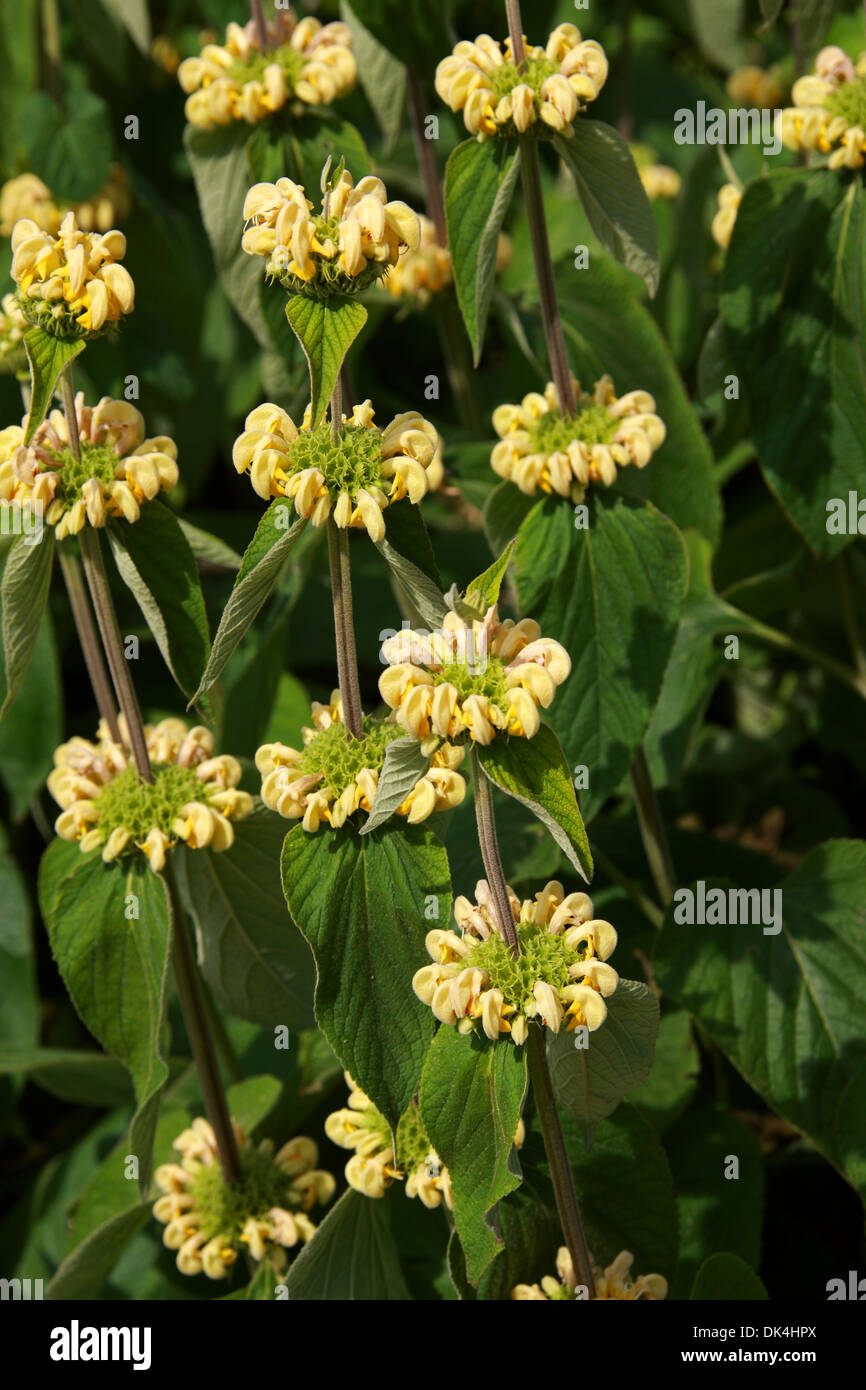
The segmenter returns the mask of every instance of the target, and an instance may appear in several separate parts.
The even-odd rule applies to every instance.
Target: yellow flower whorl
[[[631,1272],[634,1256],[628,1251],[622,1251],[603,1272],[593,1265],[596,1292],[593,1301],[662,1301],[668,1293],[668,1285],[663,1276],[656,1274],[641,1275],[632,1280]],[[548,1276],[535,1285],[518,1284],[511,1291],[510,1298],[515,1301],[575,1301],[578,1284],[568,1247],[560,1247],[556,1258],[558,1277]]]
[[[43,230],[33,219],[24,218],[15,223],[11,238],[13,256],[11,274],[19,286],[18,302],[27,320],[60,338],[90,337],[132,312],[135,300],[135,287],[129,272],[120,263],[126,251],[126,237],[117,229],[95,234],[81,229],[72,211],[64,216],[57,236]]]
[[[792,106],[782,110],[777,117],[779,134],[785,147],[794,151],[807,151],[829,156],[827,163],[831,169],[861,169],[866,161],[866,53],[860,55],[855,65],[845,52],[837,46],[828,46],[817,54],[814,72],[799,78],[792,88]]]

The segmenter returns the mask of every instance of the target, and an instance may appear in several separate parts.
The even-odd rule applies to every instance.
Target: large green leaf
[[[812,549],[822,557],[833,556],[850,543],[852,535],[828,533],[828,503],[859,489],[866,460],[866,366],[862,345],[866,334],[866,199],[860,179],[845,180],[835,171],[794,169],[775,172],[750,184],[741,203],[724,270],[721,305],[727,343],[740,383],[740,390],[751,406],[752,434],[767,484]]]
[[[94,1297],[99,1291],[123,1252],[132,1240],[153,1218],[150,1203],[143,1202],[115,1215],[89,1235],[63,1262],[45,1290],[45,1297],[54,1300],[80,1300]]]
[[[642,1084],[650,1073],[659,1022],[659,1001],[646,984],[621,979],[616,991],[607,1000],[608,1016],[600,1028],[588,1035],[588,1046],[578,1046],[579,1034],[562,1030],[548,1039],[548,1056],[554,1090],[558,1102],[569,1116],[580,1123],[589,1139],[596,1124],[611,1114],[626,1094]]]
[[[7,556],[0,587],[0,603],[2,607],[2,633],[5,680],[5,697],[0,713],[1,719],[11,706],[22,685],[35,649],[40,627],[47,605],[53,564],[55,542],[54,529],[44,526],[38,544],[29,544],[30,537],[23,534],[17,536]]]
[[[551,729],[543,724],[532,739],[516,737],[495,739],[491,744],[477,749],[483,771],[492,783],[525,806],[542,822],[571,863],[588,883],[592,879],[593,865],[586,833],[576,799],[573,782],[559,741]]]
[[[599,121],[583,118],[575,122],[573,136],[569,139],[556,137],[553,144],[573,178],[591,226],[601,242],[615,259],[641,276],[651,295],[655,294],[659,281],[659,256],[655,218],[628,144],[615,129]]]
[[[417,4],[407,7],[402,0],[352,0],[352,8],[362,23],[381,43],[414,71],[425,71],[424,65],[433,66],[450,51],[452,41],[449,21],[455,0],[446,0],[436,5]]]
[[[449,1171],[454,1199],[454,1218],[466,1261],[467,1278],[475,1285],[503,1244],[488,1216],[497,1203],[519,1184],[519,1166],[514,1157],[514,1140],[526,1088],[525,1052],[507,1040],[492,1043],[478,1035],[464,1036],[454,1028],[444,1026],[439,1028],[424,1065],[420,1100],[422,1119],[434,1148]]]
[[[42,857],[39,875],[39,900],[55,960],[78,1013],[93,1036],[128,1067],[133,1080],[138,1107],[130,1129],[130,1149],[138,1155],[141,1191],[147,1191],[160,1092],[169,1074],[165,1058],[166,992],[171,933],[167,896],[162,880],[141,862],[133,861],[126,867],[104,864],[98,850],[83,856],[77,844],[55,840]]]
[[[71,203],[87,200],[104,185],[108,178],[113,151],[112,117],[107,104],[103,98],[81,87],[72,87],[65,94],[63,109],[46,92],[35,92],[30,95],[20,117],[19,132],[27,153],[27,168],[40,177],[50,190],[55,200]]]
[[[311,1026],[314,970],[308,946],[289,918],[280,882],[279,859],[286,823],[263,808],[236,825],[234,847],[219,854],[190,850],[178,856],[179,880],[196,925],[201,969],[214,994],[228,1011],[268,1028],[284,1025],[294,1031]]]
[[[697,1273],[688,1298],[693,1301],[721,1301],[766,1300],[768,1296],[762,1281],[738,1255],[727,1253],[717,1253],[706,1259]]]
[[[24,438],[24,443],[30,443],[38,427],[44,419],[51,405],[60,375],[73,360],[83,351],[85,344],[83,339],[58,339],[40,328],[34,326],[24,334],[24,344],[31,372],[31,398]]]
[[[679,532],[653,505],[631,498],[593,495],[589,498],[589,526],[576,531],[570,506],[555,498],[537,503],[519,529],[515,560],[522,612],[537,619],[544,635],[560,641],[572,658],[572,673],[557,692],[547,717],[562,739],[569,766],[586,766],[589,784],[583,798],[584,815],[589,819],[617,786],[641,744],[659,694],[676,635],[687,583],[686,553]]]
[[[13,705],[0,723],[0,773],[8,794],[11,817],[16,820],[25,815],[33,797],[39,793],[52,766],[53,754],[63,737],[63,698],[61,675],[50,612],[46,609],[41,621],[28,668]]]
[[[305,518],[292,518],[292,503],[282,498],[273,501],[259,522],[254,536],[246,550],[231,594],[222,614],[207,664],[193,699],[197,701],[215,682],[276,584],[284,564],[307,524]]]
[[[129,1074],[119,1061],[96,1051],[77,1051],[59,1048],[43,1048],[34,1046],[26,1049],[0,1048],[0,1074],[25,1076],[46,1091],[73,1104],[106,1107],[129,1105],[133,1097]],[[3,978],[12,979],[12,971],[7,969]],[[7,1007],[0,1015],[7,1013]]]
[[[463,142],[450,155],[446,169],[445,202],[449,245],[458,300],[477,364],[482,352],[495,274],[498,238],[515,189],[520,163],[519,147],[511,142],[491,140],[480,143],[473,138]]]
[[[410,1296],[403,1277],[398,1252],[390,1232],[385,1204],[348,1189],[318,1227],[315,1239],[305,1246],[293,1263],[285,1279],[289,1299],[303,1301],[407,1301]]]
[[[415,1091],[434,1027],[432,1012],[413,994],[412,976],[426,960],[425,934],[434,925],[448,925],[451,893],[446,852],[430,830],[392,822],[362,839],[348,826],[336,831],[322,827],[311,836],[299,824],[286,837],[282,860],[283,882],[290,913],[312,948],[318,971],[315,1006],[318,1022],[344,1066],[395,1128]]]
[[[143,506],[139,520],[133,524],[120,520],[111,523],[108,532],[113,555],[120,575],[133,594],[164,659],[182,692],[189,698],[196,691],[200,673],[208,660],[210,645],[207,619],[195,557],[177,519],[167,506],[157,500]]]
[[[866,1117],[852,1115],[849,1088],[863,1076],[866,1051],[860,1019],[862,998],[866,996],[866,963],[862,949],[864,914],[862,886],[866,868],[866,845],[857,841],[831,841],[813,850],[781,884],[782,930],[747,924],[714,926],[677,924],[674,913],[683,914],[685,900],[674,898],[658,940],[654,971],[664,991],[686,1006],[764,1100],[803,1133],[865,1193],[862,1167],[855,1171],[849,1164],[856,1132],[861,1152],[866,1138]],[[768,918],[779,901],[767,897]]]
[[[364,326],[368,315],[364,306],[354,299],[334,299],[327,302],[301,296],[292,296],[286,307],[287,318],[300,343],[307,359],[311,383],[311,428],[316,429],[326,412],[348,350]]]
[[[651,1070],[646,1081],[631,1093],[630,1101],[650,1122],[659,1134],[664,1133],[673,1124],[688,1105],[697,1087],[700,1068],[700,1058],[692,1034],[691,1018],[686,1010],[673,1007],[661,1014]]]

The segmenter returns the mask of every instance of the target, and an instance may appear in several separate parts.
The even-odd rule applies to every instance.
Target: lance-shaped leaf
[[[424,944],[428,929],[449,921],[451,893],[446,852],[431,831],[393,822],[362,839],[349,826],[333,831],[325,827],[311,835],[299,824],[286,837],[282,859],[283,885],[291,916],[311,945],[318,970],[315,1007],[318,1023],[345,1068],[395,1127],[416,1089],[434,1026],[433,1014],[412,992],[412,976],[428,959]]]
[[[63,1262],[46,1288],[45,1295],[50,1300],[79,1300],[92,1298],[97,1295],[120,1257],[132,1240],[152,1219],[152,1205],[148,1202],[143,1202],[115,1215],[95,1230],[73,1250]]]
[[[138,521],[132,524],[122,520],[112,522],[107,530],[118,571],[134,596],[164,659],[182,692],[189,698],[195,692],[200,673],[208,658],[210,647],[207,619],[195,557],[176,517],[162,502],[152,501],[143,506]]]
[[[395,547],[386,534],[385,538],[377,544],[377,549],[387,563],[394,577],[423,621],[432,629],[440,627],[448,609],[441,591],[440,584],[431,578],[414,561]]]
[[[421,750],[421,745],[417,739],[410,737],[395,739],[387,748],[375,795],[368,818],[360,830],[361,835],[369,834],[390,818],[429,769],[430,760]]]
[[[202,564],[235,571],[240,569],[242,558],[234,549],[218,537],[194,525],[179,515],[178,523],[197,561]]]
[[[476,1285],[503,1244],[491,1209],[520,1183],[520,1170],[513,1144],[526,1088],[525,1051],[507,1039],[494,1043],[476,1034],[465,1036],[452,1027],[442,1026],[436,1034],[422,1072],[420,1104],[423,1122],[435,1150],[449,1171],[453,1193],[455,1223],[466,1261],[466,1271],[469,1282]]]
[[[29,444],[50,408],[60,375],[71,362],[84,350],[85,339],[59,339],[40,328],[34,326],[24,334],[24,344],[30,367],[31,379],[30,407],[25,428],[24,443]]]
[[[286,316],[305,353],[310,371],[312,411],[311,426],[314,430],[323,418],[347,353],[366,322],[367,310],[356,300],[345,298],[324,302],[302,296],[293,296],[286,306]]]
[[[456,601],[455,610],[463,616],[470,620],[483,618],[489,607],[498,602],[502,583],[512,556],[515,542],[513,540],[508,543],[500,556],[480,575],[468,584],[463,598]]]
[[[386,149],[390,150],[403,127],[404,108],[406,87],[406,68],[364,25],[346,0],[340,0],[340,16],[352,31],[354,52],[357,62],[359,80],[383,133]],[[404,26],[408,17],[401,14],[400,25]]]
[[[454,270],[455,288],[476,363],[481,355],[495,276],[497,244],[504,220],[513,195],[520,167],[520,151],[516,144],[506,141],[489,140],[482,143],[470,138],[458,146],[450,155],[446,169],[445,199],[449,249]]]
[[[593,871],[592,857],[567,763],[556,735],[543,724],[532,739],[496,737],[488,746],[478,748],[482,769],[492,783],[527,807],[543,823],[572,864],[587,882],[591,879]]]
[[[389,1228],[386,1202],[371,1199],[349,1188],[318,1226],[315,1239],[309,1242],[293,1262],[285,1280],[290,1300],[297,1301],[406,1301],[411,1297],[402,1273],[398,1251]]]
[[[5,683],[5,697],[0,714],[1,718],[13,703],[28,670],[48,601],[55,544],[54,529],[45,526],[36,544],[30,543],[33,538],[22,534],[17,536],[7,556],[0,585],[0,603],[2,607],[2,629]]]
[[[655,294],[659,281],[659,259],[655,218],[627,143],[615,129],[599,121],[583,118],[575,122],[573,135],[570,139],[554,138],[555,148],[572,175],[591,226],[605,248],[627,268],[636,272],[644,280],[651,296]]]
[[[98,850],[83,856],[78,845],[55,839],[40,861],[39,899],[54,958],[75,1007],[86,1027],[107,1051],[123,1061],[132,1076],[138,1106],[129,1134],[130,1151],[138,1156],[140,1191],[147,1193],[160,1091],[169,1075],[165,1058],[166,990],[171,933],[167,896],[163,881],[146,867],[143,857],[125,866],[104,864]]]
[[[259,523],[253,538],[246,550],[231,594],[222,614],[206,668],[191,703],[195,703],[216,681],[239,643],[277,583],[280,572],[292,549],[299,539],[307,523],[305,518],[292,519],[292,503],[282,498],[273,501]]]

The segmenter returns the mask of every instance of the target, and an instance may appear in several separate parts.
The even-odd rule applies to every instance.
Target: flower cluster
[[[607,1268],[601,1271],[594,1267],[595,1301],[615,1300],[620,1301],[659,1301],[665,1299],[668,1289],[667,1281],[659,1274],[648,1274],[632,1279],[631,1272],[634,1256],[628,1251],[622,1251]],[[510,1297],[515,1301],[579,1301],[581,1294],[568,1247],[560,1247],[556,1261],[558,1277],[546,1276],[538,1285],[519,1284],[512,1289]]]
[[[72,211],[64,217],[57,235],[42,230],[33,219],[23,218],[14,225],[11,241],[13,254],[11,273],[19,288],[18,301],[28,321],[60,338],[92,337],[133,310],[135,295],[134,283],[127,269],[119,263],[126,251],[126,237],[116,229],[100,233],[86,232],[79,227]]]
[[[618,469],[632,464],[643,469],[664,441],[667,429],[657,413],[654,398],[646,391],[636,389],[617,399],[610,376],[605,375],[596,383],[592,395],[582,393],[578,381],[574,382],[576,406],[574,416],[563,414],[554,383],[548,383],[544,393],[529,392],[519,404],[498,406],[493,415],[493,426],[501,441],[492,450],[491,465],[496,475],[515,483],[521,491],[531,496],[537,489],[581,502],[589,483],[614,484]]]
[[[14,294],[9,293],[3,296],[0,308],[0,372],[26,376],[28,371],[26,354],[23,344],[23,338],[30,325],[24,316]]]
[[[324,1129],[329,1139],[340,1147],[354,1151],[345,1168],[345,1176],[352,1188],[371,1198],[381,1198],[393,1181],[406,1179],[405,1193],[410,1198],[419,1197],[425,1207],[432,1209],[444,1203],[451,1212],[454,1207],[449,1171],[431,1144],[422,1122],[417,1104],[413,1100],[400,1120],[396,1132],[396,1153],[388,1121],[346,1071],[344,1076],[350,1092],[347,1107],[328,1115]],[[520,1119],[515,1137],[515,1145],[519,1150],[525,1137],[524,1123]]]
[[[510,37],[501,44],[485,33],[473,41],[461,41],[437,67],[435,85],[439,97],[454,111],[462,110],[466,129],[481,140],[493,135],[511,138],[528,133],[542,137],[573,134],[572,122],[580,110],[597,97],[607,78],[609,64],[601,44],[583,38],[575,25],[563,22],[551,34],[544,48],[524,43],[525,63],[519,68],[513,60]]]
[[[316,213],[302,186],[283,176],[274,183],[257,183],[247,193],[242,211],[245,225],[241,246],[247,254],[265,257],[267,275],[292,293],[317,298],[358,293],[389,272],[397,264],[401,248],[417,249],[421,238],[418,216],[403,201],[388,201],[384,183],[375,176],[365,176],[355,185],[351,173],[343,167],[333,187],[324,190],[321,213]]]
[[[327,706],[315,701],[312,707],[313,726],[302,729],[303,751],[278,743],[265,744],[256,752],[256,765],[262,776],[261,798],[267,806],[289,820],[303,818],[304,829],[313,834],[323,821],[337,829],[358,810],[370,813],[388,745],[402,734],[394,723],[374,716],[364,716],[361,739],[352,738],[345,727],[340,692],[335,689]],[[429,767],[397,809],[396,814],[406,817],[409,823],[420,823],[435,811],[449,810],[462,802],[466,788],[464,778],[456,771],[463,759],[464,749],[441,743],[431,754]]]
[[[543,636],[535,620],[500,620],[494,604],[482,620],[467,620],[452,612],[446,614],[441,631],[432,633],[404,630],[382,643],[381,653],[388,666],[379,679],[379,691],[386,704],[395,711],[396,722],[408,733],[421,740],[434,736],[488,745],[498,733],[532,738],[540,726],[538,706],[550,707],[557,688],[570,674],[571,660],[562,645]]]
[[[0,501],[42,506],[48,524],[55,526],[58,540],[82,530],[86,523],[101,528],[109,517],[124,517],[131,523],[139,518],[142,503],[175,486],[178,480],[175,443],[168,437],[145,438],[144,418],[131,403],[104,398],[94,407],[85,406],[82,392],[74,400],[79,427],[79,459],[70,448],[67,417],[63,411],[53,409],[38,428],[30,445],[24,445],[24,430],[16,425],[0,433]]]
[[[520,955],[515,959],[496,929],[496,912],[488,882],[482,879],[476,886],[476,902],[458,896],[453,909],[462,935],[437,929],[427,933],[426,948],[434,964],[420,968],[413,977],[413,990],[441,1022],[468,1034],[479,1026],[492,1042],[506,1032],[518,1046],[526,1041],[529,1020],[535,1018],[556,1034],[565,1022],[567,1032],[581,1026],[595,1032],[608,1015],[605,1000],[617,989],[618,973],[606,962],[616,946],[617,934],[610,922],[594,918],[591,899],[582,891],[565,895],[562,884],[552,880],[531,900],[519,901],[509,887],[508,894],[520,946]]]
[[[712,236],[715,242],[725,251],[730,244],[743,193],[736,185],[727,183],[718,192],[718,209],[713,219],[711,229]]]
[[[128,216],[131,205],[128,177],[120,166],[114,165],[103,188],[91,198],[83,202],[71,204],[56,201],[47,186],[33,173],[23,173],[6,182],[0,190],[0,235],[10,236],[14,226],[21,219],[30,219],[42,230],[54,236],[59,232],[64,216],[72,211],[79,229],[88,232],[106,232]]]
[[[861,169],[866,159],[866,53],[859,55],[856,65],[840,47],[832,46],[822,49],[817,55],[814,72],[798,79],[794,85],[791,98],[793,105],[782,110],[778,117],[781,139],[786,148],[795,151],[813,151],[829,156],[828,164],[831,169]]]
[[[120,744],[112,739],[104,721],[100,721],[95,742],[76,736],[56,750],[47,788],[62,809],[54,825],[58,836],[71,842],[78,841],[84,853],[101,847],[103,861],[110,862],[137,849],[145,854],[154,873],[164,868],[167,850],[182,839],[191,849],[227,850],[235,840],[232,822],[248,816],[253,808],[252,796],[238,788],[242,767],[231,755],[213,755],[213,735],[203,726],[188,727],[182,719],[168,718],[144,729],[153,778],[151,784],[141,780],[133,762],[125,717],[119,716]]]
[[[726,89],[731,102],[736,106],[765,108],[773,110],[779,106],[784,98],[786,89],[780,69],[775,67],[765,70],[756,65],[749,65],[732,71],[726,82]]]
[[[207,130],[242,120],[253,125],[291,103],[307,106],[329,103],[349,92],[355,85],[357,70],[352,48],[353,37],[347,25],[336,21],[323,26],[316,18],[304,17],[299,23],[291,10],[283,10],[267,26],[269,47],[262,51],[254,21],[241,26],[233,22],[227,26],[224,45],[206,43],[199,56],[186,59],[178,67],[178,79],[188,98],[185,107],[186,119],[193,125]]]
[[[336,440],[329,419],[311,430],[309,406],[300,429],[283,409],[269,402],[256,408],[246,418],[244,431],[233,445],[233,462],[238,473],[249,473],[254,490],[265,499],[282,496],[293,499],[297,515],[310,518],[315,526],[323,526],[331,515],[339,528],[364,527],[375,543],[385,536],[384,510],[407,495],[413,503],[419,502],[431,487],[431,472],[440,442],[436,429],[414,411],[400,414],[382,430],[374,424],[374,410],[369,399],[354,408],[350,417],[342,416],[342,425]]]
[[[288,1266],[287,1250],[312,1238],[317,1228],[307,1214],[314,1205],[330,1202],[337,1184],[330,1173],[317,1169],[318,1151],[315,1141],[299,1135],[276,1151],[270,1139],[254,1145],[236,1123],[234,1127],[240,1155],[240,1177],[234,1186],[228,1187],[219,1166],[215,1133],[207,1121],[199,1117],[173,1143],[182,1161],[158,1166],[154,1179],[164,1195],[156,1200],[152,1213],[165,1227],[163,1243],[177,1252],[176,1265],[185,1276],[203,1273],[212,1279],[225,1278],[245,1246],[254,1261],[268,1259],[278,1274]]]
[[[378,282],[382,290],[396,298],[415,300],[421,306],[427,304],[432,297],[453,281],[453,269],[449,249],[437,240],[435,226],[431,219],[421,213],[419,217],[419,241],[415,250],[407,250],[385,278]]]

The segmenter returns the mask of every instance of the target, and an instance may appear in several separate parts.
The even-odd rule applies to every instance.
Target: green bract
[[[97,799],[100,816],[99,824],[107,839],[114,829],[124,829],[129,832],[132,844],[137,840],[143,840],[154,826],[173,839],[172,826],[183,806],[192,801],[201,800],[206,794],[203,784],[193,769],[169,764],[151,764],[154,781],[150,784],[141,780],[135,767],[130,766],[100,790]]]

